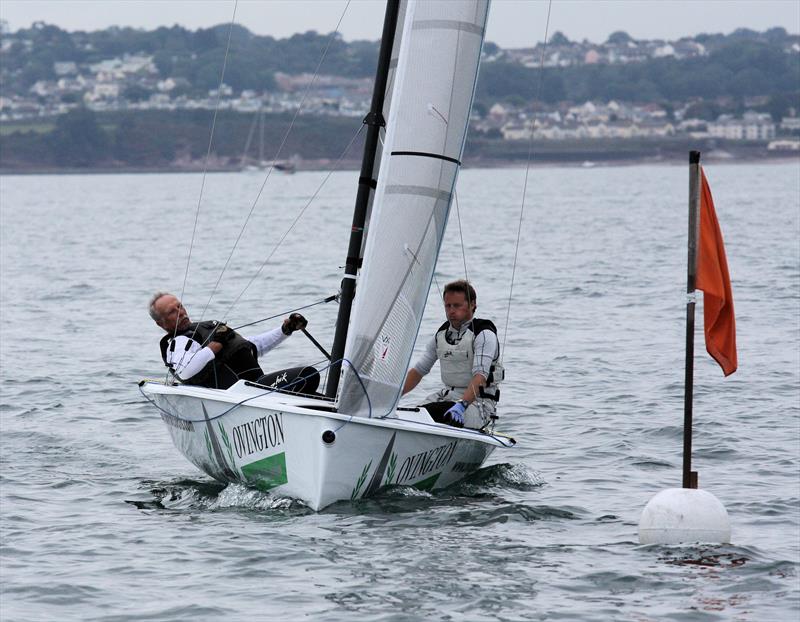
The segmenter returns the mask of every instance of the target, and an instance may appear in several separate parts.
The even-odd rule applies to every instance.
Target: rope
[[[501,351],[501,358],[504,356],[507,338],[509,324],[510,312],[520,241],[522,225],[528,182],[530,167],[533,154],[532,149],[535,124],[535,116],[531,122],[531,130],[528,145],[528,152],[519,218],[512,271],[505,322],[505,326]],[[543,80],[543,68],[548,38],[549,26],[552,4],[552,0],[549,0],[548,5],[544,42],[541,55],[536,95],[538,101],[541,92],[541,88]]]
[[[232,327],[233,330],[237,331],[243,328],[247,327],[282,316],[288,314],[289,314],[321,304],[330,302],[337,299],[338,295],[333,295],[318,301],[302,306],[267,317],[248,323],[236,327]]]
[[[305,90],[298,106],[286,131],[253,203],[222,269],[201,315],[201,319],[205,317],[206,312],[237,247],[262,194],[276,162],[282,151],[298,116],[303,107],[307,97],[317,78],[320,69],[334,40],[338,34],[341,23],[347,11],[351,0],[348,0],[334,30],[329,37],[327,44],[319,60],[312,78]]]

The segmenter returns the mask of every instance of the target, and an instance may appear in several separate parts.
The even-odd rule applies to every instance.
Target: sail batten
[[[404,21],[390,99],[391,105],[372,213],[345,353],[349,365],[344,373],[338,401],[340,412],[363,416],[385,416],[395,410],[418,332],[451,205],[469,119],[488,10],[488,0],[408,1],[404,8]]]
[[[452,20],[421,20],[414,23],[413,28],[415,30],[435,29],[442,30],[450,29],[451,30],[458,30],[483,37],[484,33],[484,28],[471,22],[464,22]]]

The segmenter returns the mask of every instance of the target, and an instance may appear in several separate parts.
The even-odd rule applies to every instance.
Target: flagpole
[[[682,487],[697,489],[698,485],[697,471],[691,471],[692,445],[693,373],[696,293],[695,287],[697,267],[697,245],[699,226],[700,170],[700,151],[691,151],[689,159],[690,168],[689,182],[688,262],[687,279],[686,342],[683,453],[683,466]]]
[[[724,505],[710,492],[698,488],[697,472],[691,470],[692,431],[693,375],[695,316],[695,290],[698,283],[698,249],[700,245],[705,249],[707,210],[711,209],[709,195],[700,166],[700,151],[690,151],[687,293],[685,393],[683,467],[683,483],[681,488],[669,488],[658,493],[649,500],[642,513],[639,523],[639,540],[641,544],[685,544],[693,542],[729,543],[731,536],[730,521]],[[702,259],[699,285],[703,288],[704,298],[709,298],[705,286],[708,257],[704,251]],[[701,209],[704,231],[700,231]],[[708,312],[709,308],[704,302],[704,312]],[[700,232],[705,237],[701,241]]]

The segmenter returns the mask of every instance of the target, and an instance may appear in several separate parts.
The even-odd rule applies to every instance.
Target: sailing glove
[[[282,323],[282,332],[286,335],[290,335],[297,330],[304,329],[308,324],[307,320],[300,313],[293,313]]]
[[[234,331],[227,326],[227,325],[223,323],[219,323],[214,329],[213,335],[210,340],[225,345],[230,339],[234,335]]]
[[[456,427],[463,427],[464,423],[464,414],[466,410],[465,402],[463,400],[456,403],[449,409],[445,412],[444,418],[445,422]]]

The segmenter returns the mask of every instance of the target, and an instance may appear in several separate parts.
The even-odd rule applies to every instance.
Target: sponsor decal
[[[419,490],[427,491],[431,491],[434,487],[441,473],[437,473],[429,478],[413,484],[413,487]]]
[[[376,350],[377,358],[380,360],[385,360],[388,354],[389,349],[390,345],[390,337],[386,335],[381,335],[375,346]]]
[[[232,428],[233,446],[237,455],[240,459],[247,456],[283,445],[285,440],[282,417],[282,412],[263,416]]]
[[[236,463],[233,455],[233,451],[232,447],[231,442],[225,429],[221,422],[218,421],[217,423],[221,436],[229,457],[231,465],[235,467]]]
[[[397,463],[397,454],[392,453],[388,464],[386,480],[385,485],[390,485],[395,474]]]
[[[282,452],[240,467],[247,483],[263,491],[267,491],[288,482],[288,476],[286,466],[285,453]]]
[[[455,440],[451,442],[411,456],[405,459],[400,467],[397,477],[394,483],[399,484],[415,480],[445,466],[452,458],[459,441]],[[431,483],[431,488],[435,481]]]
[[[168,425],[185,431],[194,431],[194,427],[191,421],[181,419],[173,415],[161,412],[161,417],[164,422]]]
[[[356,484],[351,493],[351,500],[355,500],[358,496],[362,486],[366,480],[372,461],[370,461],[364,468]]]
[[[226,459],[216,435],[213,424],[208,415],[205,405],[201,404],[203,411],[206,427],[204,435],[210,462],[209,467],[215,470],[217,474],[209,473],[216,478],[229,481],[237,481],[239,478],[235,470],[231,467],[236,464],[229,465]],[[227,436],[221,422],[217,421],[217,425],[223,436],[224,442],[229,443]],[[232,460],[232,454],[229,453]]]
[[[284,372],[284,373],[276,377],[273,383],[269,386],[272,388],[276,388],[283,384],[287,382],[288,376],[288,372]]]

